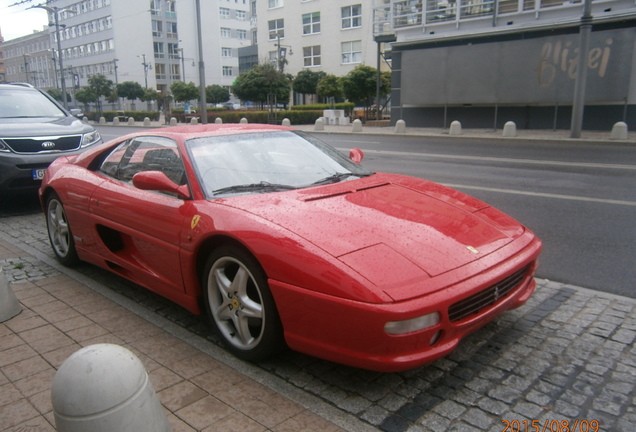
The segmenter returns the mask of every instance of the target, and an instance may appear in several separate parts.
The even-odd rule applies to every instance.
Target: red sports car
[[[257,360],[270,356],[286,346],[303,353],[357,367],[381,371],[399,371],[429,363],[451,352],[461,339],[506,310],[523,305],[535,288],[533,277],[542,242],[524,226],[489,205],[448,187],[412,177],[371,172],[361,166],[362,152],[354,148],[348,158],[311,135],[285,127],[251,124],[186,126],[149,130],[121,137],[77,155],[59,158],[47,169],[40,192],[52,247],[59,261],[69,266],[82,260],[105,268],[172,300],[195,314],[206,312],[229,350],[242,359]]]

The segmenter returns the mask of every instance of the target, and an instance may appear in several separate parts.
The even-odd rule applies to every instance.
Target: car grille
[[[69,136],[45,137],[38,137],[28,138],[24,137],[18,138],[5,138],[1,140],[16,153],[25,154],[31,154],[43,152],[64,151],[70,151],[79,149],[81,144],[82,136],[80,135],[73,135]]]
[[[523,281],[528,271],[529,266],[527,266],[493,285],[467,298],[457,302],[450,306],[449,311],[449,318],[451,322],[456,322],[461,320],[468,316],[479,313],[484,308],[493,304],[500,299],[505,297]]]

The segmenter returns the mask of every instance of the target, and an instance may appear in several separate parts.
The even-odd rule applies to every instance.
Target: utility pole
[[[581,19],[580,30],[580,36],[579,53],[576,77],[575,82],[574,95],[572,113],[570,138],[580,138],[581,134],[585,100],[587,73],[588,68],[587,63],[592,25],[591,4],[591,0],[585,0],[583,15]]]
[[[206,125],[208,121],[206,100],[205,77],[205,68],[203,58],[202,32],[201,21],[201,15],[200,0],[196,0],[196,10],[197,32],[198,45],[199,63],[199,73],[200,95],[200,104],[201,122]]]

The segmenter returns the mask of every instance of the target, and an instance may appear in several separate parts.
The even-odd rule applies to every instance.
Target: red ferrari
[[[228,125],[194,125],[143,131],[91,148],[79,156],[60,157],[47,169],[40,191],[52,248],[62,264],[71,265],[84,261],[107,269],[172,300],[195,314],[206,312],[229,350],[242,359],[260,360],[286,347],[314,356],[357,367],[380,371],[405,370],[429,363],[451,352],[462,338],[507,310],[522,305],[535,289],[534,274],[542,243],[533,233],[507,215],[470,196],[438,184],[406,176],[370,172],[359,164],[363,153],[355,148],[347,157],[308,134],[285,127],[252,124]]]

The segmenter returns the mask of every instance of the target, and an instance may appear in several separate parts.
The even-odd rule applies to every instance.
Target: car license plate
[[[46,169],[33,169],[32,172],[32,176],[34,180],[42,180]]]

